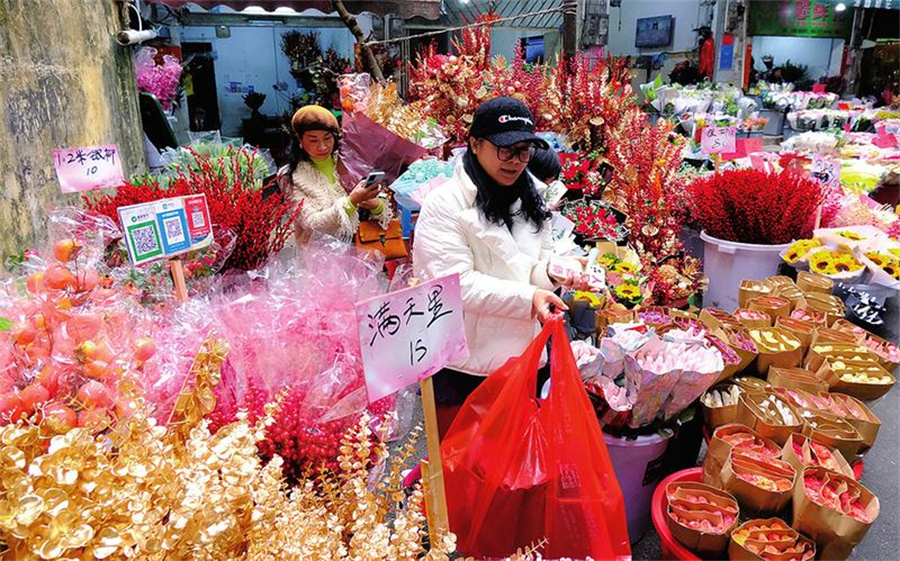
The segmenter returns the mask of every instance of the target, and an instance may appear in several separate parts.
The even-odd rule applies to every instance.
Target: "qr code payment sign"
[[[191,218],[195,228],[205,228],[206,224],[203,211],[196,211],[192,213]]]
[[[131,240],[131,244],[137,261],[144,260],[162,254],[162,249],[156,224],[152,222],[139,223],[128,228],[128,233]]]
[[[180,218],[177,216],[165,219],[163,221],[166,234],[166,237],[170,245],[182,243],[185,241],[186,237]]]

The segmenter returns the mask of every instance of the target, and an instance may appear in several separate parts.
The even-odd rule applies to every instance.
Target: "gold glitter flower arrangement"
[[[133,397],[134,415],[104,435],[94,435],[80,427],[48,439],[42,436],[40,426],[23,421],[0,428],[0,533],[9,559],[170,559],[259,561],[276,559],[447,560],[456,540],[451,534],[432,537],[429,553],[423,547],[422,490],[416,489],[401,508],[400,466],[413,454],[408,445],[392,463],[385,446],[372,438],[366,418],[343,440],[339,473],[307,479],[292,487],[286,486],[278,456],[264,466],[257,449],[278,404],[267,405],[266,417],[251,425],[244,414],[212,435],[202,415],[211,407],[211,388],[216,382],[228,345],[212,338],[204,344],[192,368],[191,382],[183,390],[168,426],[158,426],[140,397]],[[366,465],[386,465],[384,472],[371,472]]]

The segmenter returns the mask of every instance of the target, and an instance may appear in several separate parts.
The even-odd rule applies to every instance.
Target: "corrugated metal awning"
[[[463,25],[477,20],[478,16],[486,14],[493,8],[494,13],[501,18],[507,18],[515,15],[538,12],[562,6],[563,0],[471,0],[467,2],[453,1],[446,4],[448,18],[452,25]],[[562,25],[563,18],[561,10],[560,12],[530,16],[511,21],[497,24],[502,27],[513,27],[543,29],[555,29]]]
[[[418,0],[414,1],[394,0],[344,0],[344,6],[352,13],[370,12],[380,16],[395,14],[404,19],[415,17],[420,17],[432,20],[440,18],[441,14],[441,0]],[[332,3],[327,0],[145,0],[151,3],[163,4],[167,6],[177,8],[191,3],[206,9],[218,6],[226,6],[239,11],[249,7],[259,7],[269,11],[284,7],[293,9],[299,12],[309,9],[316,9],[327,14],[333,12]]]

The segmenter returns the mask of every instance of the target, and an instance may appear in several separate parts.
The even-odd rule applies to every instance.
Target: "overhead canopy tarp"
[[[344,6],[352,13],[370,12],[380,16],[395,14],[404,19],[415,17],[420,17],[432,20],[440,18],[441,14],[441,0],[417,0],[413,1],[395,0],[344,0]],[[279,8],[290,8],[300,12],[309,9],[316,9],[327,14],[334,11],[331,2],[326,0],[146,0],[150,3],[155,3],[177,8],[190,3],[206,9],[218,6],[225,6],[237,10],[242,10],[249,7],[259,7],[271,12]]]

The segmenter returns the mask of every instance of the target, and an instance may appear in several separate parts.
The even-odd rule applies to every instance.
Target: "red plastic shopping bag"
[[[598,423],[583,385],[561,320],[551,320],[521,356],[510,360],[494,373],[468,398],[441,444],[451,531],[455,532],[460,553],[477,558],[501,558],[513,554],[517,548],[546,542],[541,552],[545,559],[569,558],[602,560],[631,559],[623,499]],[[551,390],[547,400],[536,400],[537,373],[543,349],[551,336]]]

